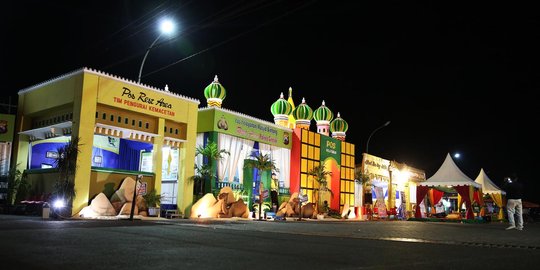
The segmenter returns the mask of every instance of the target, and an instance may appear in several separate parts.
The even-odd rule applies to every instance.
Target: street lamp
[[[169,35],[173,33],[175,29],[175,25],[174,25],[173,21],[172,21],[168,19],[164,19],[160,24],[160,33],[147,49],[141,64],[140,67],[138,78],[138,83],[140,83],[141,79],[142,72],[145,61],[150,51],[163,34]]]
[[[372,131],[372,132],[368,138],[366,146],[366,153],[370,153],[368,151],[369,146],[369,142],[373,134],[380,129],[387,126],[392,122],[388,121],[386,123]]]

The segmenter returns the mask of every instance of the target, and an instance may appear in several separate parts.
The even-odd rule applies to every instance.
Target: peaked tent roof
[[[506,192],[502,190],[490,180],[490,179],[487,175],[482,168],[479,174],[475,180],[475,182],[481,184],[483,193],[492,194],[506,194]]]
[[[418,184],[420,186],[474,186],[478,188],[482,188],[480,184],[475,182],[463,173],[457,166],[452,159],[449,153],[448,153],[445,160],[441,166],[436,173],[425,181]]]

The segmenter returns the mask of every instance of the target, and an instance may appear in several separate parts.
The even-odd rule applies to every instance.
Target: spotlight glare
[[[64,207],[65,205],[64,201],[62,199],[58,199],[53,202],[53,207],[59,209]]]

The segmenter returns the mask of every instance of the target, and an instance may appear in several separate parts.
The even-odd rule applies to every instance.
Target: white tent
[[[481,188],[481,184],[474,181],[462,172],[453,161],[449,153],[448,153],[445,160],[441,166],[436,173],[425,181],[418,184],[418,185],[423,186],[473,186],[477,188]]]
[[[465,203],[467,211],[466,216],[467,219],[473,219],[474,215],[472,209],[472,205],[473,195],[476,189],[481,189],[481,184],[475,182],[461,171],[453,161],[449,153],[448,153],[443,163],[436,173],[425,181],[417,184],[417,200],[418,204],[416,210],[415,217],[421,217],[420,207],[419,206],[425,196],[428,192],[428,190],[438,186],[445,187],[450,187],[456,190],[457,192],[463,200],[462,202],[458,202],[458,208],[461,207],[461,203]]]
[[[478,176],[476,177],[475,182],[481,184],[483,193],[492,194],[500,194],[504,195],[507,193],[501,189],[491,181],[489,177],[487,175],[482,168]]]
[[[483,188],[482,189],[483,193],[487,193],[492,198],[495,203],[499,208],[499,210],[497,218],[501,221],[504,217],[503,210],[503,206],[504,202],[502,196],[506,194],[506,192],[501,189],[493,183],[487,175],[482,168],[479,174],[475,180],[475,182],[481,184]]]

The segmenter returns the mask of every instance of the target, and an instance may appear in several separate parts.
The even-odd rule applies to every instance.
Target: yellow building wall
[[[178,209],[184,212],[186,216],[190,216],[190,210],[193,203],[193,187],[194,183],[188,179],[195,174],[194,165],[195,167],[195,157],[196,141],[197,129],[198,109],[198,105],[193,103],[188,105],[188,109],[186,122],[192,124],[188,124],[187,137],[180,150],[179,159],[180,164],[184,164],[179,172],[178,191],[177,201]]]
[[[99,77],[95,75],[85,73],[81,87],[76,86],[74,93],[73,115],[72,138],[80,137],[79,146],[80,153],[77,157],[77,170],[75,174],[75,187],[76,195],[73,202],[72,214],[76,214],[89,204],[90,199],[91,173],[92,154],[95,120],[95,114],[97,105],[95,102],[98,91],[98,85]]]
[[[28,167],[29,139],[26,135],[18,135],[19,132],[31,129],[33,119],[41,117],[49,114],[65,112],[72,112],[75,93],[81,89],[83,74],[84,73],[80,72],[64,79],[53,81],[40,87],[35,90],[32,89],[19,93],[18,103],[17,117],[14,144],[14,156],[17,167],[20,171],[24,171]]]

